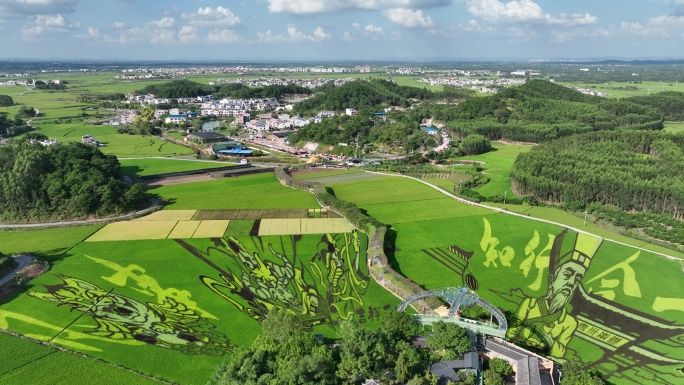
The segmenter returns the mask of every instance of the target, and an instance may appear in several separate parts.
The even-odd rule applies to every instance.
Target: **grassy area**
[[[664,125],[664,130],[668,132],[678,133],[683,132],[684,132],[684,122],[665,122]]]
[[[585,88],[607,93],[611,97],[622,98],[634,96],[643,96],[663,91],[682,91],[682,90],[678,83],[671,83],[651,81],[645,81],[636,84],[633,82],[613,82],[600,84],[592,83],[582,83],[578,82],[568,83],[560,83],[566,86],[573,88]]]
[[[147,192],[162,197],[170,202],[164,208],[173,210],[194,209],[204,210],[221,209],[260,208],[268,209],[273,208],[318,208],[319,206],[312,194],[298,190],[283,188],[273,173],[268,173],[234,178],[226,178],[200,182],[163,186],[151,188]]]
[[[149,158],[145,159],[120,159],[121,169],[123,174],[137,176],[137,177],[175,172],[189,171],[203,169],[217,168],[230,166],[230,163],[222,162],[187,160]]]
[[[669,332],[667,327],[651,326],[656,324],[684,326],[681,310],[684,299],[670,290],[682,281],[682,262],[561,228],[557,226],[472,206],[447,198],[436,198],[435,190],[412,180],[393,178],[366,180],[361,184],[352,182],[329,185],[340,199],[351,201],[381,221],[391,225],[386,252],[393,268],[423,287],[436,288],[466,285],[477,290],[477,294],[510,314],[509,338],[543,348],[545,343],[535,335],[544,335],[553,345],[546,345],[550,356],[578,361],[586,367],[603,372],[609,381],[617,383],[644,383],[637,379],[647,375],[655,375],[662,383],[677,382],[673,364],[663,364],[634,352],[647,348],[657,357],[680,357],[684,346],[677,338],[681,331]],[[560,269],[569,266],[565,261],[580,252],[585,256],[577,281],[582,289],[575,288],[571,302],[561,302],[567,317],[564,335],[535,323],[529,305],[546,299],[548,287],[555,282],[552,273],[561,278]],[[601,358],[609,357],[612,362],[644,362],[639,366],[606,364]],[[474,308],[463,311],[463,316],[478,317]],[[634,350],[615,350],[615,346],[633,346]],[[622,339],[615,333],[623,333],[630,338]],[[548,321],[553,325],[562,321]]]
[[[62,256],[65,252],[91,235],[102,227],[102,225],[94,225],[81,227],[48,229],[36,230],[12,230],[0,231],[0,251],[7,254],[14,254],[25,253],[35,255],[48,260],[53,260]]]
[[[483,154],[459,158],[459,160],[471,160],[484,163],[477,166],[482,169],[484,174],[490,177],[490,182],[484,186],[475,190],[484,196],[502,195],[515,196],[511,188],[510,177],[510,171],[517,156],[528,151],[533,147],[531,145],[515,144],[506,144],[498,142],[493,142],[492,147],[496,150]]]
[[[0,361],[4,364],[0,370],[0,382],[7,385],[23,385],[27,384],[42,385],[51,385],[55,384],[68,385],[79,383],[110,385],[121,385],[138,384],[142,385],[155,384],[163,384],[163,382],[149,378],[98,360],[62,351],[24,339],[0,333],[0,345],[4,347],[0,351]]]

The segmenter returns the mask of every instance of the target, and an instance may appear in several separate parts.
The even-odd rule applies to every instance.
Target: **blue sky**
[[[49,0],[0,0],[0,58],[117,59],[164,60],[372,60],[395,59],[428,60],[440,58],[459,60],[505,59],[545,59],[603,57],[634,58],[684,58],[684,0],[426,0]]]

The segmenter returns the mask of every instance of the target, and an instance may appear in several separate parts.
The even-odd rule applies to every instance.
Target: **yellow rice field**
[[[194,233],[193,238],[208,238],[223,237],[228,227],[230,220],[203,220],[199,225]]]
[[[153,239],[165,239],[176,225],[178,221],[127,221],[125,222],[117,222],[108,224],[87,239],[86,242],[111,241],[142,240]]]
[[[132,221],[111,223],[105,226],[86,240],[86,242],[115,241],[138,240],[174,239],[187,238],[206,238],[223,237],[229,224],[230,220],[178,221],[167,221],[157,220],[145,221],[136,220]]]
[[[300,218],[296,219],[265,219],[261,220],[259,231],[259,236],[276,235],[316,234],[335,233],[345,233],[353,231],[354,227],[343,218]]]
[[[178,221],[176,225],[171,232],[167,237],[171,239],[175,239],[192,238],[195,232],[200,224],[200,221]]]

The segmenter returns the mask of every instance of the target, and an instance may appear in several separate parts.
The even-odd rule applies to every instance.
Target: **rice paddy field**
[[[196,160],[186,160],[166,158],[144,158],[142,159],[119,159],[121,166],[121,170],[123,174],[130,175],[138,177],[145,176],[162,174],[174,172],[191,171],[203,169],[219,168],[231,165],[225,162],[202,161]]]
[[[684,360],[684,292],[671,289],[680,286],[684,276],[684,262],[619,244],[591,235],[458,202],[423,184],[406,178],[388,177],[371,180],[329,184],[338,198],[355,203],[382,222],[391,225],[385,247],[391,264],[397,271],[423,287],[436,288],[467,285],[481,296],[507,312],[511,320],[507,338],[558,359],[577,361],[586,368],[603,372],[612,384],[669,384],[681,382],[683,378],[680,369]]]
[[[512,197],[516,196],[511,189],[510,175],[510,171],[517,156],[528,151],[533,147],[531,145],[517,144],[509,144],[494,142],[491,146],[496,150],[483,154],[459,158],[458,160],[471,160],[483,163],[477,166],[482,169],[484,174],[490,178],[490,182],[483,186],[474,190],[485,196],[489,196],[498,195],[502,196],[506,195]]]
[[[309,193],[283,187],[271,173],[226,179],[217,183],[196,182],[192,191],[164,190],[164,196],[181,209],[165,209],[135,220],[90,227],[0,233],[3,251],[51,255],[51,270],[32,281],[25,289],[0,305],[0,328],[77,353],[60,352],[32,341],[0,334],[0,343],[21,356],[4,359],[8,349],[1,349],[0,382],[9,384],[94,382],[103,384],[157,383],[157,379],[189,385],[206,383],[217,365],[232,354],[235,347],[249,345],[261,332],[259,321],[271,308],[283,308],[299,314],[301,322],[313,332],[335,338],[337,321],[353,318],[371,327],[377,327],[380,315],[396,307],[400,301],[369,278],[366,260],[367,237],[353,228],[342,218],[328,217]],[[278,197],[281,208],[272,210],[274,197]],[[215,219],[226,215],[245,218],[241,219]],[[274,218],[279,213],[287,214],[284,218]],[[57,381],[54,373],[63,370]],[[274,225],[268,221],[284,221]]]

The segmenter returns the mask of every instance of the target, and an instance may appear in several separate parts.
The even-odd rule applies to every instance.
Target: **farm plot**
[[[247,209],[241,210],[203,210],[198,212],[194,218],[198,220],[218,219],[227,220],[249,220],[285,218],[307,218],[311,217],[336,218],[340,217],[337,213],[323,209],[273,209],[269,210]]]
[[[360,171],[361,170],[342,170],[337,172],[305,174],[297,176],[296,179],[300,179],[324,184],[349,182],[354,181],[358,181],[383,177],[383,175]]]
[[[198,210],[253,209],[297,209],[320,208],[312,194],[303,191],[287,188],[281,185],[273,173],[261,174],[183,184],[154,187],[147,190],[149,194],[163,197],[170,202],[165,206],[163,210],[183,210],[187,209]]]
[[[196,210],[164,210],[160,211],[156,211],[146,216],[137,219],[134,221],[181,221],[185,220],[185,221],[193,219],[193,218],[197,212]]]
[[[265,219],[260,221],[259,232],[259,236],[276,235],[316,234],[335,233],[343,233],[353,231],[354,227],[343,218],[302,218],[298,219]]]
[[[229,357],[235,346],[249,345],[261,331],[259,322],[270,309],[283,308],[302,315],[299,320],[314,332],[335,338],[336,332],[332,327],[339,320],[353,318],[370,325],[377,325],[381,314],[396,307],[398,300],[382,289],[369,277],[365,262],[366,238],[361,232],[338,234],[201,239],[81,243],[69,251],[69,255],[56,263],[50,272],[34,280],[27,292],[0,306],[0,327],[74,350],[95,358],[180,384],[205,384],[217,364]],[[34,378],[21,369],[22,362],[15,362],[9,372],[0,373],[1,379]],[[234,282],[240,282],[241,290],[230,289]],[[130,383],[146,383],[123,377]]]
[[[0,371],[0,383],[7,385],[24,385],[28,383],[36,385],[51,385],[55,384],[66,385],[85,382],[106,385],[119,385],[138,384],[142,385],[155,384],[162,384],[162,382],[129,371],[101,361],[67,352],[61,351],[49,346],[42,345],[36,342],[0,333],[0,345],[4,347],[0,351],[0,362],[4,363]]]
[[[227,167],[226,166],[230,165],[224,162],[216,162],[192,160],[182,160],[162,158],[148,158],[146,159],[120,159],[121,169],[122,173],[128,175],[133,175],[138,177],[145,176],[163,174],[173,172],[191,171],[203,169]]]
[[[172,220],[151,220],[147,221],[135,220],[133,221],[110,223],[87,239],[86,242],[120,241],[133,240],[151,240],[172,238],[205,238],[222,237],[226,231],[229,221],[225,220],[182,221]]]
[[[366,181],[362,187],[355,182],[330,186],[340,199],[354,202],[381,221],[391,224],[385,247],[391,265],[402,274],[423,287],[432,288],[466,285],[477,291],[479,295],[510,314],[507,339],[534,348],[554,358],[579,362],[587,369],[601,371],[608,380],[617,384],[669,384],[683,382],[681,368],[684,361],[684,292],[671,290],[684,282],[682,261],[669,259],[558,226],[528,220],[461,203],[451,199],[430,199],[429,188],[416,182],[398,181],[394,191],[389,191],[386,180]],[[404,195],[419,196],[422,189],[427,199],[406,201]],[[388,197],[386,203],[377,203],[377,195]],[[464,316],[479,317],[464,310]]]

